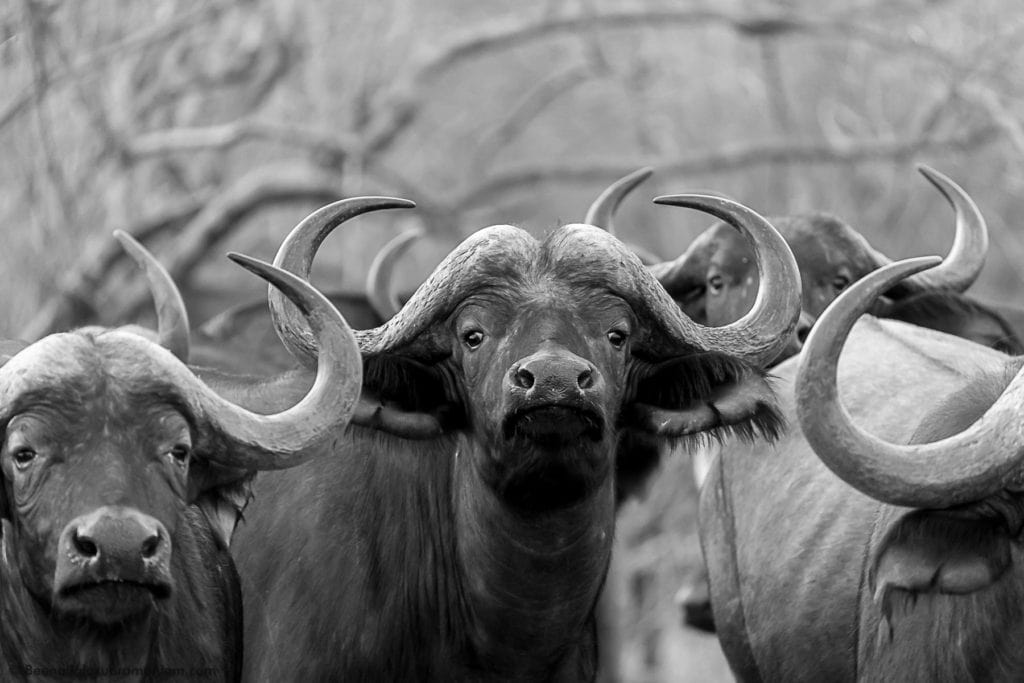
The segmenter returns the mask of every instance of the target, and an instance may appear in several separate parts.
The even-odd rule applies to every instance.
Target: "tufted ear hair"
[[[644,367],[632,379],[631,400],[621,419],[623,429],[616,451],[617,496],[619,502],[641,490],[666,454],[675,448],[689,451],[707,446],[727,436],[749,441],[762,439],[770,443],[776,440],[785,428],[785,423],[766,375],[761,369],[723,354],[705,352],[677,358]]]
[[[235,530],[244,517],[244,511],[253,497],[252,485],[254,473],[220,467],[216,463],[198,462],[196,472],[189,472],[189,501],[198,507],[208,522],[218,545],[222,550],[228,550]]]

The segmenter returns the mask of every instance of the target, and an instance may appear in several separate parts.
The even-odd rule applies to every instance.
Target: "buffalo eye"
[[[480,346],[484,339],[484,333],[480,330],[476,329],[472,329],[462,333],[462,341],[470,350],[474,350]]]
[[[167,454],[176,465],[185,465],[188,461],[190,454],[190,446],[183,444],[176,444],[169,450]]]
[[[20,470],[27,468],[35,459],[37,455],[35,451],[30,448],[25,447],[17,449],[13,454],[13,459],[16,467]]]
[[[708,280],[708,287],[712,294],[716,294],[720,293],[724,286],[724,281],[721,275],[712,275]]]
[[[628,335],[625,331],[614,329],[607,333],[607,337],[612,346],[617,349],[621,349],[625,343]]]
[[[832,283],[832,287],[837,291],[841,291],[845,289],[851,283],[848,277],[842,275],[838,275],[833,279]]]

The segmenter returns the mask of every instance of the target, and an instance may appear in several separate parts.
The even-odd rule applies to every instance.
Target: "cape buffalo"
[[[731,444],[723,449],[701,495],[700,523],[718,635],[739,680],[834,681],[870,680],[905,681],[1021,680],[1024,675],[1024,573],[1021,569],[1024,508],[1020,418],[1024,361],[952,336],[896,322],[868,318],[853,324],[882,291],[938,259],[914,259],[884,267],[851,287],[818,320],[800,357],[778,366],[780,401],[793,427],[773,446]]]
[[[770,219],[787,241],[800,267],[802,291],[802,316],[790,344],[775,362],[779,362],[799,351],[803,340],[817,316],[848,286],[891,260],[872,247],[863,236],[839,218],[826,213],[815,212]],[[652,266],[653,272],[691,318],[709,325],[722,325],[737,319],[750,308],[758,287],[758,278],[750,250],[742,240],[736,240],[727,226],[718,223],[698,236],[683,255],[674,260]],[[999,315],[970,300],[958,307],[947,306],[935,320],[914,311],[910,298],[926,308],[933,299],[928,295],[955,299],[975,281],[983,265],[989,242],[984,219],[973,201],[957,184],[942,174],[925,166],[918,169],[940,192],[956,213],[956,229],[954,242],[944,263],[933,272],[919,275],[897,284],[875,308],[874,314],[889,318],[888,308],[899,307],[901,317],[916,316],[917,322],[925,326],[949,325],[944,319],[955,311],[965,316],[977,316],[984,322]],[[1019,337],[1005,341],[1024,351]],[[971,320],[964,320],[961,329],[970,333]]]
[[[764,275],[762,293],[751,312],[733,325],[710,330],[688,320],[638,259],[614,237],[594,226],[568,225],[539,240],[511,225],[479,230],[454,250],[390,322],[356,334],[364,360],[364,389],[350,428],[330,441],[330,457],[255,482],[257,506],[241,526],[233,548],[246,591],[246,677],[255,680],[592,680],[597,656],[592,612],[607,569],[614,525],[616,471],[629,464],[636,442],[662,444],[721,430],[772,437],[777,429],[773,396],[758,368],[779,350],[797,317],[796,266],[783,241],[764,219],[738,204],[710,197],[672,196],[656,201],[707,210],[753,238]],[[282,246],[275,263],[306,277],[316,247],[338,221],[358,199],[322,208],[297,227]],[[271,291],[270,306],[286,346],[307,363],[317,346],[288,303]]]
[[[940,191],[956,212],[956,231],[953,246],[941,267],[897,284],[872,310],[876,315],[908,322],[957,335],[1009,353],[1024,353],[1024,324],[1016,328],[1011,321],[1018,319],[1011,308],[985,304],[961,294],[979,275],[987,251],[988,237],[984,220],[973,201],[956,183],[937,171],[921,165],[920,172]],[[788,344],[770,366],[797,353],[816,318],[847,286],[891,260],[873,248],[864,237],[840,219],[822,212],[769,219],[787,240],[800,268],[802,287],[802,316]],[[651,264],[651,270],[691,318],[706,325],[729,324],[748,310],[758,290],[758,276],[749,246],[726,225],[718,223],[697,237],[683,255],[673,261]],[[701,567],[679,591],[684,623],[706,631],[714,631],[706,579]],[[610,228],[614,211],[625,195],[651,175],[651,169],[641,169],[612,184],[593,204],[587,214]],[[694,476],[699,488],[718,445],[694,453]]]
[[[167,680],[171,679],[240,680],[242,651],[241,606],[238,579],[226,546],[236,517],[237,484],[248,471],[293,467],[317,452],[312,448],[348,420],[362,383],[357,345],[349,327],[328,301],[300,278],[244,256],[234,259],[284,292],[303,311],[316,336],[320,353],[316,381],[297,405],[276,414],[257,415],[219,396],[185,367],[189,338],[182,300],[166,272],[139,244],[123,233],[117,236],[150,277],[159,316],[158,344],[133,330],[90,327],[48,336],[32,344],[4,344],[0,377],[0,656],[4,680]]]

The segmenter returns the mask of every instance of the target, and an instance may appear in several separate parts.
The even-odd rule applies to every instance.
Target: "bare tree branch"
[[[122,168],[127,166],[127,159],[125,145],[122,137],[115,127],[104,109],[103,103],[94,101],[96,94],[88,90],[82,80],[75,79],[72,86],[76,96],[94,127],[102,137],[103,144],[99,156],[113,156]],[[71,59],[63,45],[58,41],[53,41],[53,46],[62,66],[66,70],[71,69]]]
[[[48,73],[43,45],[45,31],[45,19],[38,14],[33,0],[23,0],[23,6],[26,40],[33,75],[32,86],[36,132],[43,159],[43,167],[55,198],[60,220],[64,225],[74,225],[77,212],[76,206],[56,150],[48,115],[44,103]],[[51,230],[45,223],[44,229]]]
[[[508,115],[490,130],[482,134],[474,154],[475,158],[471,169],[471,176],[488,166],[502,149],[517,138],[536,118],[561,97],[567,95],[577,86],[587,81],[593,73],[593,69],[587,64],[575,64],[550,74],[522,97],[520,101],[512,106]]]
[[[509,192],[530,190],[544,183],[565,183],[590,184],[605,183],[641,166],[655,166],[663,177],[705,175],[766,164],[841,164],[879,160],[895,160],[912,156],[920,152],[949,152],[974,148],[994,140],[1001,131],[996,125],[985,125],[955,136],[942,138],[853,140],[842,146],[825,143],[810,144],[786,140],[729,147],[701,156],[680,160],[644,159],[575,165],[527,167],[498,174],[454,198],[449,204],[457,210],[465,210],[486,204]]]
[[[935,48],[917,43],[900,35],[890,35],[868,26],[848,21],[810,19],[785,12],[743,15],[706,8],[679,10],[652,10],[646,6],[599,14],[586,13],[574,16],[554,17],[546,13],[542,17],[518,22],[503,18],[490,25],[480,26],[421,57],[404,80],[400,81],[385,95],[367,132],[366,154],[371,155],[389,147],[416,117],[425,100],[423,92],[435,78],[459,63],[493,52],[519,46],[558,35],[605,28],[625,29],[645,26],[666,29],[711,24],[725,25],[743,36],[755,38],[793,34],[840,36],[846,39],[858,39],[884,49],[917,54],[945,64],[952,62],[951,56]]]
[[[51,333],[73,327],[95,318],[96,295],[104,284],[111,270],[120,262],[127,258],[124,250],[105,233],[90,241],[78,263],[61,281],[58,293],[51,298],[21,332],[21,339],[34,340]],[[124,229],[145,244],[160,234],[183,224],[196,216],[210,197],[201,196],[186,200]]]
[[[128,150],[133,156],[141,158],[183,152],[210,150],[223,151],[251,140],[261,140],[301,148],[320,153],[329,153],[344,158],[360,148],[357,140],[337,134],[306,129],[296,126],[245,119],[241,119],[228,123],[204,127],[183,127],[156,131],[140,135],[128,143]]]
[[[185,13],[166,23],[142,30],[121,40],[106,46],[78,60],[72,68],[56,74],[50,74],[42,84],[43,91],[68,79],[80,79],[100,68],[113,59],[133,50],[153,46],[174,38],[234,4],[231,0],[213,0],[200,4],[198,8]],[[26,111],[37,99],[34,85],[13,98],[13,100],[0,114],[0,130]]]
[[[1018,116],[1008,107],[997,93],[987,88],[966,88],[964,94],[965,98],[981,107],[988,115],[993,124],[1000,128],[1016,149],[1018,154],[1024,156],[1024,127]]]
[[[172,277],[180,284],[186,283],[191,273],[206,257],[211,247],[238,229],[248,217],[264,208],[291,202],[315,202],[324,203],[342,198],[342,182],[338,176],[309,165],[293,165],[271,164],[249,172],[212,200],[186,225],[174,242],[174,253],[160,257]],[[137,290],[126,297],[120,308],[119,317],[133,319],[149,304],[148,292]]]
[[[176,208],[176,213],[166,214],[132,230],[139,237],[152,235],[187,221],[180,235],[176,238],[174,254],[160,258],[176,281],[184,283],[194,268],[203,260],[211,246],[238,228],[248,216],[268,206],[296,201],[327,202],[341,197],[341,182],[337,176],[306,165],[296,166],[269,165],[257,169],[244,176],[223,192],[209,200],[202,199]],[[96,305],[120,252],[106,236],[91,247],[62,286],[60,294],[50,300],[22,332],[23,339],[34,340],[51,333],[79,325],[95,317]],[[149,303],[148,292],[141,288],[128,294],[118,307],[116,302],[104,301],[104,309],[116,309],[116,317],[133,318]]]

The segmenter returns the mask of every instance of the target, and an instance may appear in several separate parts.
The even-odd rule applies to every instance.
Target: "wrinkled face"
[[[530,507],[568,504],[584,496],[608,477],[612,463],[612,435],[624,392],[631,333],[636,323],[629,305],[609,292],[575,290],[564,284],[542,282],[500,295],[479,292],[462,303],[451,318],[451,333],[455,339],[454,364],[468,395],[463,398],[475,433],[483,435],[490,448],[480,464],[485,480],[511,503]]]
[[[3,440],[0,456],[5,494],[3,515],[10,519],[11,538],[2,539],[9,557],[14,554],[22,578],[31,592],[56,612],[110,625],[145,616],[156,602],[169,596],[173,586],[170,571],[171,539],[187,495],[189,462],[193,435],[184,406],[170,387],[83,335],[68,334],[47,338],[13,359],[0,372],[0,382],[7,384],[1,421]]]
[[[813,320],[852,282],[866,275],[874,267],[862,253],[863,249],[851,228],[838,220],[824,215],[813,215],[770,219],[786,240],[793,252],[800,270],[803,312]],[[709,325],[720,326],[736,321],[752,308],[758,289],[758,274],[752,251],[742,236],[728,226],[719,225],[712,228],[716,247],[711,255],[707,271],[707,319]]]

